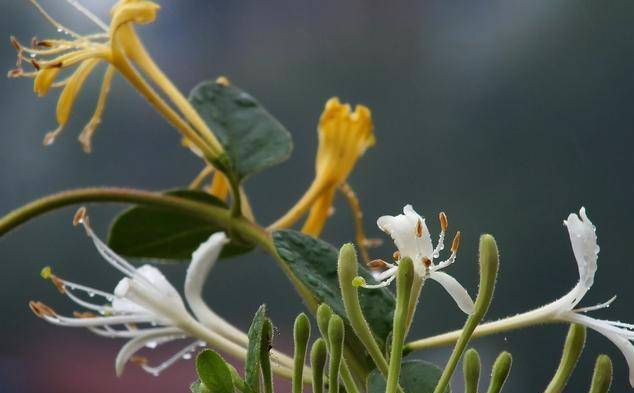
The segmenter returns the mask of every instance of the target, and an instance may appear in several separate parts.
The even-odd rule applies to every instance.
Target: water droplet
[[[245,93],[241,93],[235,100],[235,103],[239,105],[240,106],[247,107],[251,107],[256,105],[255,101],[252,97]]]
[[[158,345],[156,341],[151,341],[147,342],[145,346],[148,348],[149,348],[153,349],[157,347],[157,345]]]
[[[37,54],[34,53],[30,54],[31,59],[32,58],[35,58],[37,56],[35,55]]]
[[[186,360],[187,360],[191,359],[192,355],[191,353],[187,353],[183,354],[182,358]]]
[[[94,292],[90,292],[89,291],[88,296],[92,298],[93,296],[94,298],[95,294]]]
[[[61,28],[57,28],[57,32],[62,33],[64,30]]]
[[[206,345],[206,343],[202,341],[200,341],[196,344],[200,347],[205,347]]]

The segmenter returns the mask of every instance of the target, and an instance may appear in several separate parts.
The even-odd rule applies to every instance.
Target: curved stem
[[[275,255],[276,252],[269,235],[266,231],[245,219],[232,217],[228,210],[207,204],[178,197],[140,190],[121,188],[85,188],[65,191],[38,199],[15,210],[0,219],[0,236],[31,219],[56,209],[71,205],[92,202],[103,202],[126,203],[165,208],[205,220],[221,226],[227,230],[237,232],[246,240],[260,245],[268,252]]]

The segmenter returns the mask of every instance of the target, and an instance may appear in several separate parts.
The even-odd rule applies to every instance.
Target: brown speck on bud
[[[61,279],[60,279],[56,276],[52,274],[51,274],[50,278],[53,283],[61,294],[64,294],[65,292],[65,287]]]
[[[87,211],[85,206],[81,206],[77,211],[74,216],[73,221],[72,221],[74,226],[76,226],[79,224],[84,222],[87,216],[86,215]]]
[[[140,366],[144,366],[148,364],[148,360],[146,357],[135,355],[136,356],[132,356],[129,361],[134,364]]]
[[[423,264],[426,268],[430,267],[432,262],[431,261],[428,257],[424,257],[421,262],[423,263]]]
[[[419,238],[421,238],[423,234],[423,227],[422,220],[419,219],[417,222],[416,229],[416,236]]]
[[[439,214],[439,218],[441,227],[441,231],[445,232],[447,230],[448,226],[448,222],[446,214],[444,212],[440,212]]]
[[[387,266],[386,262],[380,259],[376,259],[367,263],[367,266],[371,268],[386,268]]]
[[[21,45],[17,40],[15,36],[10,36],[10,40],[11,44],[17,51],[21,51],[22,50],[22,46]]]
[[[401,259],[401,255],[399,251],[398,250],[394,252],[392,256],[395,261],[399,261]]]
[[[82,312],[74,311],[73,314],[74,317],[79,318],[95,318],[96,316],[96,314],[88,311]]]
[[[458,249],[460,245],[461,235],[460,231],[458,231],[455,236],[452,242],[451,251],[453,253],[457,252]]]
[[[230,82],[228,78],[224,76],[221,76],[216,79],[216,83],[222,86],[226,87],[230,85]]]

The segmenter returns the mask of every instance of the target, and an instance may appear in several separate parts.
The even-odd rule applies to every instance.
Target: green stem
[[[564,346],[562,356],[558,367],[554,376],[544,392],[545,393],[561,393],[565,387],[579,359],[584,347],[586,338],[586,328],[580,325],[572,324],[569,329]]]
[[[141,190],[122,188],[89,188],[69,190],[43,197],[14,210],[0,219],[0,237],[20,225],[38,216],[57,209],[72,205],[93,202],[105,202],[137,204],[142,205],[167,209],[185,214],[217,224],[230,231],[239,232],[244,239],[260,245],[270,252],[275,252],[269,234],[261,228],[243,218],[232,218],[228,210],[207,204],[179,197]]]
[[[467,345],[473,332],[486,313],[492,299],[498,270],[499,260],[497,245],[493,237],[489,235],[482,235],[480,239],[479,261],[480,267],[480,281],[478,295],[476,299],[474,313],[469,316],[447,364],[433,393],[442,393],[444,392]]]
[[[396,305],[393,322],[392,341],[386,389],[386,393],[397,393],[405,337],[408,326],[408,317],[410,298],[414,276],[413,261],[407,257],[400,261],[397,276],[397,288]]]

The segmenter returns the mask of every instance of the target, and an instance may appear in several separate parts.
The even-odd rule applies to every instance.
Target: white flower
[[[437,246],[433,246],[430,233],[423,218],[415,212],[411,205],[405,205],[403,213],[396,216],[382,216],[377,221],[378,227],[392,237],[398,249],[394,256],[395,264],[380,261],[376,266],[388,267],[384,272],[375,275],[376,280],[381,282],[375,285],[361,284],[366,288],[378,288],[387,286],[395,279],[399,263],[402,258],[408,257],[413,260],[415,272],[423,280],[429,278],[441,284],[452,297],[463,312],[470,314],[474,312],[474,303],[468,293],[456,279],[440,270],[450,265],[455,261],[460,239],[460,232],[457,232],[451,247],[451,255],[447,259],[436,264],[434,260],[439,258],[440,253],[444,248],[444,240],[447,227],[447,219],[444,213],[440,213],[441,229]]]
[[[583,314],[588,312],[608,307],[615,300],[616,296],[604,303],[594,306],[574,309],[593,284],[596,271],[599,249],[594,226],[586,214],[585,208],[581,207],[578,215],[571,213],[564,223],[568,230],[574,255],[577,262],[579,274],[579,281],[569,293],[552,303],[543,307],[544,311],[550,313],[552,319],[567,322],[581,324],[602,334],[616,345],[625,357],[629,368],[629,382],[634,388],[634,347],[631,342],[634,338],[634,324],[623,323],[618,321],[596,319]]]
[[[136,268],[113,251],[93,233],[83,207],[75,216],[75,224],[82,224],[99,252],[107,262],[126,276],[118,282],[112,294],[62,279],[52,273],[50,268],[43,269],[42,276],[52,280],[60,292],[88,311],[74,312],[74,318],[60,315],[41,302],[32,301],[28,304],[36,315],[53,324],[72,327],[85,327],[99,336],[130,339],[121,349],[116,357],[115,368],[117,375],[121,375],[127,361],[133,361],[150,373],[156,375],[180,359],[191,357],[197,346],[213,345],[237,358],[245,359],[248,340],[245,334],[221,318],[208,307],[201,297],[202,287],[223,246],[229,241],[223,232],[214,234],[195,251],[188,269],[185,284],[185,298],[194,315],[190,314],[180,294],[156,267],[146,265]],[[189,339],[193,341],[164,362],[154,367],[148,365],[146,358],[134,355],[145,346],[151,348],[178,339]],[[274,371],[285,374],[292,359],[273,351]],[[96,297],[101,301],[91,301]]]

